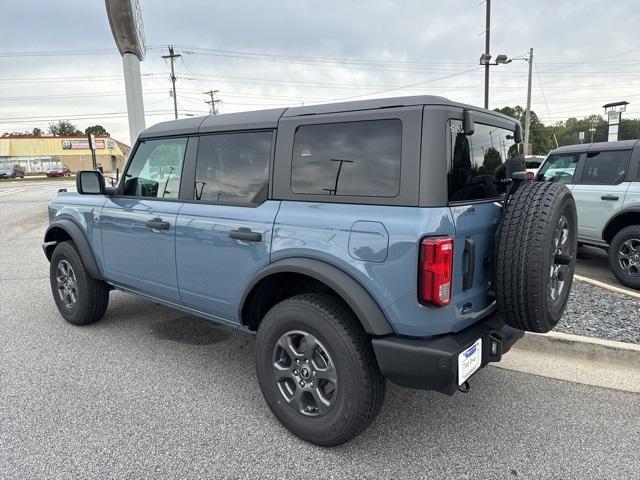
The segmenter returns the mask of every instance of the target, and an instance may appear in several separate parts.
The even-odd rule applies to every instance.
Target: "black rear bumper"
[[[419,389],[432,390],[451,395],[458,389],[458,355],[473,344],[478,338],[482,338],[482,355],[481,368],[490,362],[498,362],[517,340],[523,336],[524,332],[505,325],[499,315],[493,315],[459,332],[425,339],[419,339],[390,336],[372,339],[375,354],[381,371],[386,378],[396,384]]]

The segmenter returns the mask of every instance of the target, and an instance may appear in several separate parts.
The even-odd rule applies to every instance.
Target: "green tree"
[[[103,126],[99,125],[93,125],[95,126],[90,126],[85,129],[84,133],[88,135],[88,134],[92,134],[96,136],[110,136],[110,135]]]
[[[479,169],[479,173],[483,175],[494,175],[495,171],[498,167],[502,165],[502,161],[501,156],[498,150],[493,147],[489,147],[484,154],[484,158],[482,166]]]
[[[32,134],[34,136],[39,137],[41,136],[43,132],[40,128],[36,127],[34,129],[33,127]]]
[[[553,139],[553,132],[547,131],[545,126],[540,120],[533,109],[530,116],[530,130],[529,141],[532,146],[532,154],[537,155],[546,155],[551,149],[555,148],[555,142]],[[509,116],[517,120],[524,126],[526,122],[526,110],[520,106],[511,107],[508,106],[494,110]]]
[[[619,139],[622,140],[636,139],[640,139],[640,119],[626,119],[622,118],[619,129]]]
[[[65,120],[58,120],[60,121],[50,123],[48,129],[50,133],[56,136],[71,136],[82,135],[82,132],[77,129],[77,127],[70,122]]]

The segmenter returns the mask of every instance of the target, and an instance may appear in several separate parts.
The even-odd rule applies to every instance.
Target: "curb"
[[[584,276],[574,274],[574,279],[614,292],[630,296],[631,297],[640,300],[640,292],[636,292],[631,290],[613,285]]]
[[[500,368],[577,383],[636,393],[640,393],[640,345],[613,341],[556,332],[550,332],[546,334],[536,334],[527,332],[499,362],[493,365]]]
[[[543,353],[564,354],[583,358],[589,361],[624,362],[625,366],[631,366],[640,369],[640,345],[631,343],[614,341],[552,331],[546,334],[539,334],[527,332],[523,338],[515,344],[517,348],[533,350]]]

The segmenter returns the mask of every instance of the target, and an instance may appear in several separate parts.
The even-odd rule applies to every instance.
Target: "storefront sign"
[[[76,140],[62,140],[62,148],[66,150],[67,149],[88,149],[90,148],[88,139],[80,139]],[[94,149],[105,149],[105,140],[95,139]]]

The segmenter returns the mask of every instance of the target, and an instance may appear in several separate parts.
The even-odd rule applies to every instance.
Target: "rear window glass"
[[[294,139],[291,180],[291,191],[298,194],[348,196],[393,197],[399,195],[402,131],[402,122],[398,119],[379,120],[310,125],[301,126],[297,128]]]
[[[493,126],[475,123],[474,134],[465,136],[461,120],[450,120],[449,124],[450,156],[448,163],[448,195],[449,201],[475,201],[496,198],[504,193],[507,184],[499,181],[506,178],[506,172],[503,166],[505,161],[518,155],[518,147],[513,138],[513,131]]]

